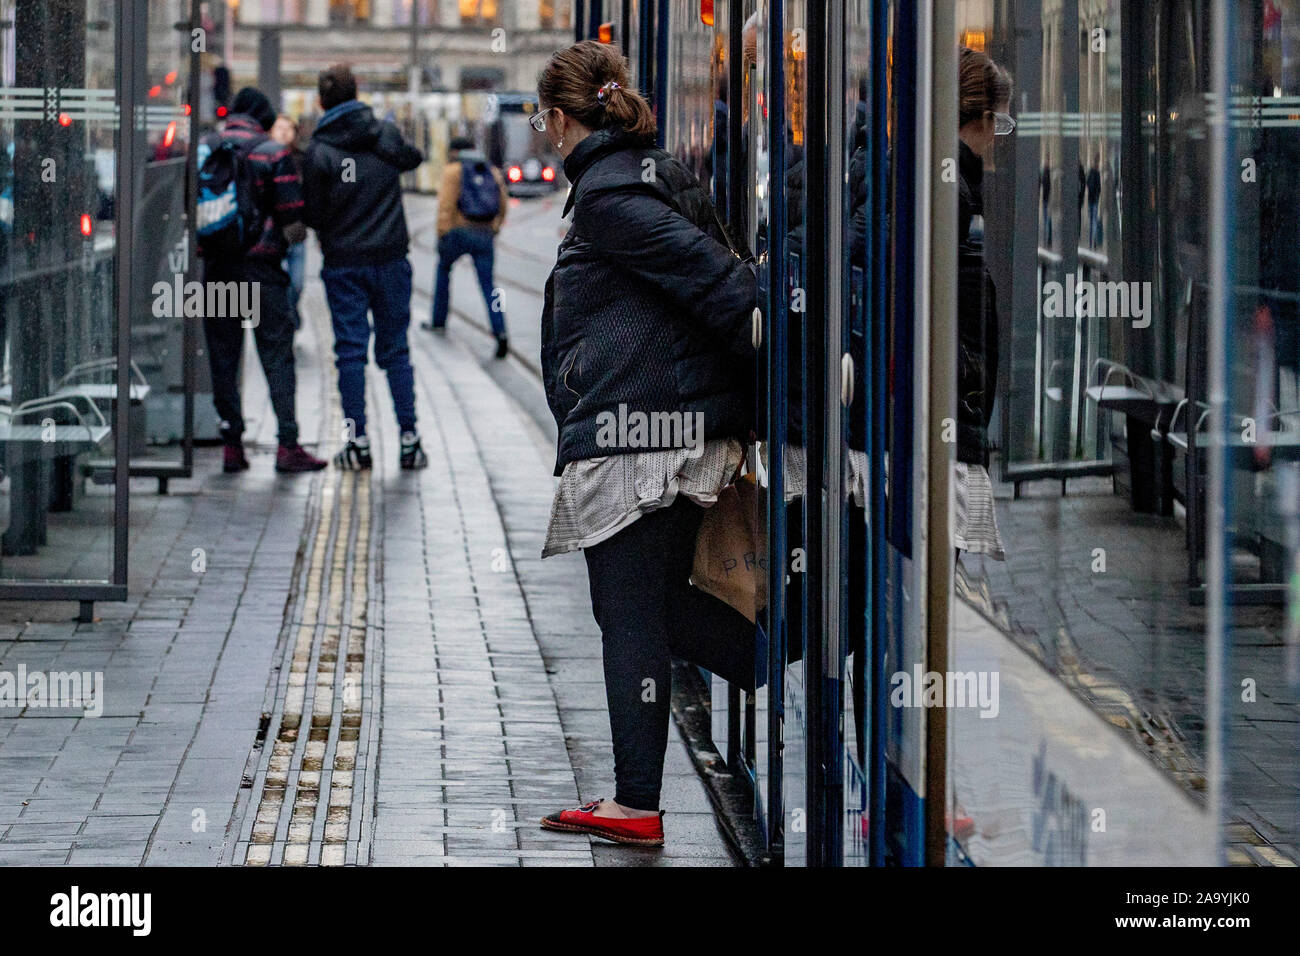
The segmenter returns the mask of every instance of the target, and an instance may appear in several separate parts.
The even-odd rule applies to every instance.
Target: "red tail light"
[[[225,118],[228,114],[228,108],[223,105],[217,107],[216,114],[219,118]]]
[[[61,126],[66,127],[70,126],[72,122],[71,117],[66,113],[61,113],[58,118],[58,121]]]
[[[555,171],[552,167],[548,166],[543,168],[542,173],[542,179],[547,182],[553,182],[555,179]]]
[[[93,221],[91,215],[83,213],[80,218],[80,230],[83,236],[90,237],[93,233]]]
[[[518,166],[511,166],[507,174],[510,181],[514,183],[517,183],[521,181],[523,177],[522,169]]]
[[[714,9],[715,5],[714,0],[700,0],[700,18],[702,23],[709,26],[713,26],[715,22],[715,18]]]
[[[172,120],[167,127],[163,139],[163,146],[166,148],[171,148],[175,140],[176,128],[176,121]]]

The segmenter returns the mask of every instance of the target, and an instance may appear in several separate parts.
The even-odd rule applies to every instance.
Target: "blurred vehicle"
[[[562,160],[553,150],[544,135],[532,129],[528,121],[539,109],[535,93],[507,93],[489,95],[483,123],[483,139],[486,153],[492,163],[502,169],[510,195],[521,197],[546,195],[558,189],[562,178]]]

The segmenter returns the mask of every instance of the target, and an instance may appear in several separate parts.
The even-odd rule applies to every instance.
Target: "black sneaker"
[[[508,337],[504,335],[497,336],[497,345],[495,354],[495,358],[500,359],[506,358],[508,353]]]
[[[335,455],[334,462],[336,467],[345,470],[369,470],[372,466],[372,459],[368,440],[363,444],[354,440],[348,442],[342,450]]]
[[[400,469],[405,470],[416,470],[426,468],[428,463],[427,455],[423,452],[418,434],[413,432],[403,432],[401,438]]]

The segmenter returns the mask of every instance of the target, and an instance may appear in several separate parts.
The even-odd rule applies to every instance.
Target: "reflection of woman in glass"
[[[1013,86],[1009,74],[985,53],[967,48],[960,53],[960,155],[958,261],[958,396],[955,546],[960,550],[1005,558],[994,510],[992,485],[987,469],[989,462],[988,431],[998,374],[998,326],[995,291],[984,260],[983,185],[984,157],[991,149],[995,136],[1010,133],[1016,125],[1008,113]]]

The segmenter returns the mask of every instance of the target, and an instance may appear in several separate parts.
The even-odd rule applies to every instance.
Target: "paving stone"
[[[645,859],[709,865],[729,859],[719,835],[704,824],[710,805],[674,731],[665,791],[674,856],[642,854],[540,829],[540,816],[594,795],[583,786],[590,773],[613,774],[599,648],[581,555],[539,561],[553,483],[552,456],[528,411],[498,386],[482,340],[457,320],[447,338],[435,342],[412,329],[412,350],[429,470],[412,474],[396,470],[397,437],[382,372],[367,371],[377,466],[367,477],[374,547],[351,554],[375,562],[360,593],[372,603],[352,610],[359,627],[344,629],[358,658],[318,685],[313,657],[305,686],[320,718],[330,702],[329,735],[311,750],[317,765],[305,770],[297,739],[285,760],[283,804],[260,801],[280,723],[276,719],[261,750],[254,746],[263,711],[285,712],[299,621],[325,621],[330,608],[305,605],[299,553],[310,563],[316,511],[338,486],[337,472],[288,477],[273,475],[274,420],[253,349],[248,349],[245,403],[251,471],[222,475],[218,449],[197,448],[195,476],[161,497],[150,482],[133,483],[130,600],[97,606],[95,624],[73,623],[67,605],[0,604],[0,667],[103,672],[105,715],[26,710],[0,714],[0,864],[164,865],[389,863],[407,865],[646,865]],[[313,277],[303,299],[309,318],[298,338],[299,406],[304,443],[320,441],[338,408],[322,290]],[[437,206],[427,198],[408,199],[413,227],[431,224]],[[269,844],[248,844],[259,808],[272,807]],[[344,699],[344,675],[362,674],[359,700]],[[517,280],[541,285],[546,269],[523,265]],[[345,730],[351,766],[332,766]],[[294,795],[313,796],[305,816],[294,815]],[[206,550],[205,572],[191,570],[195,547]],[[257,786],[242,787],[252,756]],[[291,818],[304,841],[286,843]],[[456,299],[478,291],[462,280]],[[313,446],[328,454],[333,438]]]

